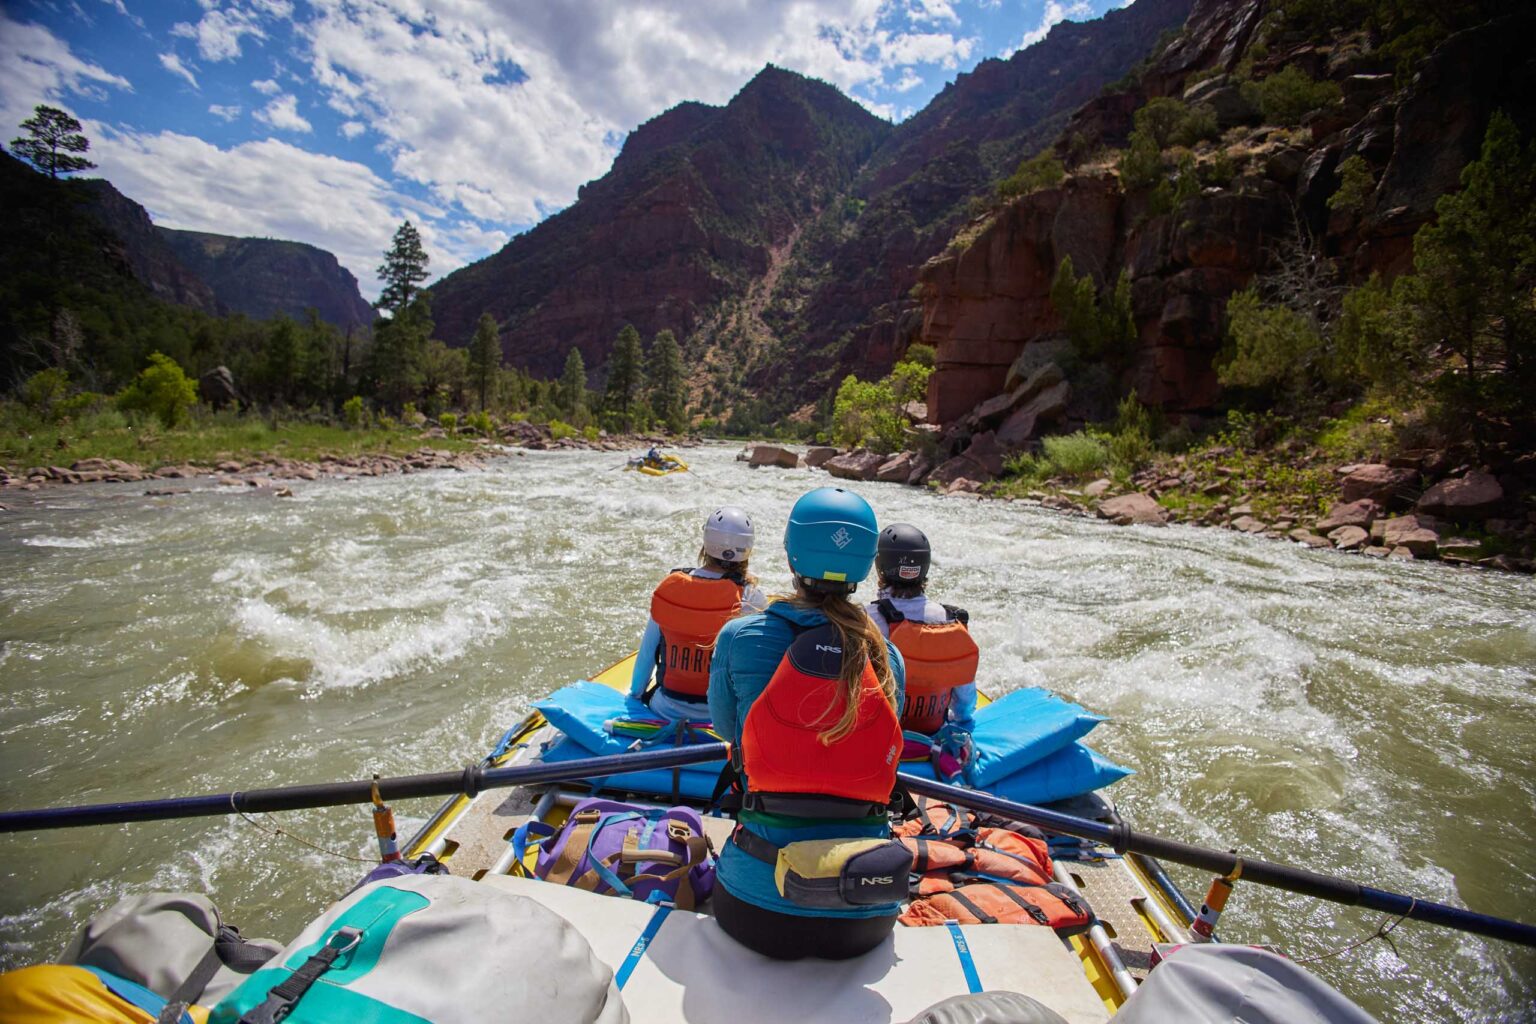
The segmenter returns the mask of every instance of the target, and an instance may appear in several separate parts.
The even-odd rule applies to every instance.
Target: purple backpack
[[[667,901],[689,911],[711,894],[715,876],[715,861],[704,833],[701,815],[685,805],[670,808],[646,807],[596,798],[579,801],[560,830],[533,820],[519,827],[512,839],[515,863],[522,863],[528,845],[538,845],[534,877],[599,893],[625,896],[650,903]]]

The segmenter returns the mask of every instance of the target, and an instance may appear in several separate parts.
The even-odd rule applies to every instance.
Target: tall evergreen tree
[[[644,378],[642,341],[638,331],[627,323],[619,332],[609,360],[604,405],[606,412],[615,415],[621,429],[628,430],[632,424],[632,406],[643,390]]]
[[[301,347],[297,326],[288,316],[282,315],[274,319],[266,344],[264,366],[264,376],[269,398],[273,403],[292,404],[301,363]]]
[[[495,319],[489,312],[483,312],[469,347],[469,383],[478,396],[481,410],[486,409],[490,398],[495,389],[502,360],[499,332]]]
[[[427,278],[429,258],[422,245],[420,235],[408,219],[397,229],[389,249],[384,253],[384,262],[377,268],[377,275],[385,285],[376,306],[388,310],[397,315],[409,305],[413,297],[419,290],[418,285]]]
[[[377,398],[385,407],[397,411],[418,396],[423,381],[421,362],[434,327],[427,295],[420,292],[411,303],[390,319],[376,321],[374,342],[370,358],[370,375],[376,383]]]
[[[558,385],[557,402],[564,413],[574,418],[586,403],[586,373],[584,361],[578,348],[573,346],[568,353],[566,362]]]
[[[664,329],[657,334],[652,342],[648,363],[651,408],[671,432],[680,433],[687,427],[685,388],[681,351],[673,331]]]
[[[29,135],[11,140],[11,151],[54,179],[60,175],[97,167],[94,163],[78,155],[89,150],[90,142],[83,133],[81,123],[62,109],[40,104],[34,108],[34,115],[19,126]]]

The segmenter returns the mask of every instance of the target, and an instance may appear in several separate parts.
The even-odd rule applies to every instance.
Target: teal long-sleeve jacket
[[[731,621],[720,632],[711,666],[708,699],[714,729],[734,745],[739,745],[746,716],[754,701],[761,695],[798,631],[823,624],[828,620],[821,612],[781,602],[770,605],[767,611]],[[780,896],[775,884],[773,867],[748,855],[729,842],[719,856],[718,877],[733,896],[765,909],[798,916],[857,918],[888,916],[900,912],[896,903],[845,910],[822,910],[799,907]],[[820,821],[789,825],[783,817],[766,818],[744,810],[741,824],[778,846],[811,839],[887,837],[890,829],[884,818],[829,822]],[[887,649],[896,686],[896,708],[904,705],[905,667],[899,652],[887,640]]]

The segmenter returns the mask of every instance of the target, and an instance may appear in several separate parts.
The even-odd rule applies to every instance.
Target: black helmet
[[[899,586],[920,585],[926,581],[931,561],[931,553],[928,538],[917,528],[909,524],[897,523],[886,527],[878,536],[876,563],[878,573],[883,583]]]

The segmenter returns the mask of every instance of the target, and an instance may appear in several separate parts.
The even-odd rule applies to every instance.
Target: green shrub
[[[1108,467],[1110,456],[1109,450],[1102,440],[1086,432],[1080,431],[1072,434],[1047,436],[1042,440],[1044,457],[1058,474],[1079,479],[1101,474]]]
[[[175,427],[197,400],[196,383],[187,376],[175,360],[158,352],[152,352],[148,360],[150,364],[118,397],[118,405],[122,410],[143,412],[155,416],[167,429]]]
[[[835,443],[847,447],[865,446],[881,451],[893,451],[901,445],[903,421],[898,412],[898,404],[888,378],[879,382],[865,382],[850,373],[840,384],[834,400],[831,429]]]
[[[1070,256],[1065,257],[1059,266],[1049,293],[1052,304],[1061,316],[1074,349],[1079,356],[1088,360],[1103,359],[1117,369],[1128,360],[1137,336],[1131,309],[1129,274],[1122,271],[1112,292],[1100,299],[1091,275],[1076,276]]]
[[[561,440],[577,436],[579,432],[577,428],[559,419],[553,419],[548,423],[552,439]]]
[[[490,437],[494,431],[494,423],[489,413],[483,410],[465,415],[463,421],[465,426],[484,437]]]
[[[1128,191],[1137,191],[1150,188],[1165,180],[1165,168],[1162,156],[1162,148],[1151,135],[1138,130],[1131,133],[1128,148],[1122,153],[1118,166],[1119,175],[1124,189]]]
[[[395,430],[399,425],[397,420],[393,417],[386,415],[381,415],[378,419],[378,425],[382,430],[389,431]]]
[[[1217,150],[1210,160],[1197,168],[1202,185],[1226,188],[1230,186],[1236,175],[1236,165],[1227,150],[1223,148]]]
[[[930,368],[934,366],[936,354],[933,346],[923,343],[912,343],[902,357],[902,362],[913,363]]]
[[[590,424],[581,430],[581,434],[584,439],[590,442],[595,442],[599,440],[600,436],[600,429],[596,426]]]
[[[1297,66],[1288,65],[1260,81],[1243,83],[1242,92],[1245,99],[1260,110],[1265,123],[1291,125],[1299,124],[1306,114],[1337,101],[1341,95],[1340,87],[1332,81],[1315,81]]]
[[[1340,164],[1337,171],[1340,181],[1340,187],[1327,199],[1327,206],[1331,209],[1346,211],[1360,211],[1376,185],[1366,160],[1358,154],[1349,157]]]
[[[445,412],[439,415],[438,420],[439,426],[445,431],[451,434],[457,432],[459,417],[454,412]]]
[[[1187,116],[1187,107],[1181,100],[1171,97],[1158,97],[1150,100],[1134,112],[1134,130],[1152,140],[1160,150],[1166,148],[1172,141],[1175,132]]]
[[[1203,141],[1217,139],[1220,133],[1218,117],[1213,107],[1209,104],[1197,103],[1186,108],[1184,115],[1175,127],[1171,136],[1172,144],[1192,147]]]
[[[20,390],[21,401],[28,409],[46,420],[51,420],[62,414],[60,408],[68,393],[69,381],[65,371],[58,368],[48,368],[34,374],[23,383]]]
[[[350,429],[359,429],[365,424],[366,412],[363,399],[359,396],[354,395],[343,403],[342,408],[344,422]]]
[[[1021,162],[1013,174],[999,182],[997,190],[999,197],[1006,200],[1058,185],[1065,178],[1065,169],[1053,150],[1048,148],[1032,157]]]
[[[1222,385],[1264,390],[1297,393],[1303,390],[1315,365],[1323,355],[1324,343],[1317,331],[1305,317],[1285,307],[1266,304],[1251,287],[1233,295],[1228,303],[1227,312],[1233,347],[1230,357],[1218,367],[1218,379]]]

